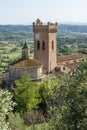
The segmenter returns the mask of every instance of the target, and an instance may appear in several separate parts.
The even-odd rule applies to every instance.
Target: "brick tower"
[[[35,24],[34,22],[33,24],[34,40],[34,58],[40,61],[42,61],[44,69],[44,72],[48,72],[48,73],[54,70],[57,64],[56,63],[56,39],[57,27],[57,23],[54,24],[49,22],[48,23],[47,25],[43,25],[43,23],[39,20],[41,19],[37,19]]]

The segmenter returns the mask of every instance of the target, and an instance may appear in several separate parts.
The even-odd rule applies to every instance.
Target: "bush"
[[[42,112],[37,110],[37,111],[26,112],[24,115],[24,120],[25,124],[30,125],[31,125],[44,122],[45,120],[45,119]]]

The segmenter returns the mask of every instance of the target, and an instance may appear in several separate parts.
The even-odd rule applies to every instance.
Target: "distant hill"
[[[73,33],[87,33],[87,25],[71,25],[65,24],[67,25],[63,24],[61,24],[57,27],[59,28],[59,32]]]
[[[12,32],[14,33],[25,32],[27,33],[28,32],[32,32],[32,26],[30,25],[0,25],[0,31],[4,31],[2,30]]]
[[[87,25],[77,25],[63,24],[59,24],[58,27],[58,33],[64,32],[67,33],[87,33]],[[0,32],[4,30],[4,31],[8,31],[14,33],[25,32],[23,33],[31,32],[32,34],[32,25],[0,25]]]

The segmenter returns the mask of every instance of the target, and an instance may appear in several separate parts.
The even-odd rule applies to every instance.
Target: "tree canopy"
[[[23,113],[29,111],[27,110],[32,110],[33,108],[37,108],[39,103],[41,102],[41,99],[39,98],[38,87],[36,83],[31,81],[32,80],[30,80],[28,75],[25,76],[20,79],[15,81],[17,88],[14,95],[14,98],[18,105],[17,106],[17,111],[22,112]]]
[[[60,88],[60,92],[58,93],[62,94],[60,96],[62,101],[60,102],[62,102],[61,106],[61,110],[59,109],[55,109],[57,110],[54,115],[52,119],[52,123],[51,121],[52,127],[50,128],[53,128],[55,130],[64,130],[62,129],[69,130],[86,130],[87,128],[87,61],[83,61],[78,67],[76,72],[74,76],[72,77],[74,78],[68,78],[64,81],[66,82],[62,84]]]
[[[9,124],[8,120],[6,120],[9,113],[12,112],[14,106],[16,105],[12,100],[13,95],[9,92],[6,90],[4,90],[0,89],[0,130],[12,130],[9,128]]]

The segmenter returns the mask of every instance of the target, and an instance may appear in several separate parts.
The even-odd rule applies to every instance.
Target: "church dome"
[[[37,66],[43,65],[41,64],[43,63],[35,59],[33,59],[27,58],[29,59],[26,59],[22,60],[24,59],[19,59],[19,60],[14,62],[10,64],[11,66],[22,67]]]

